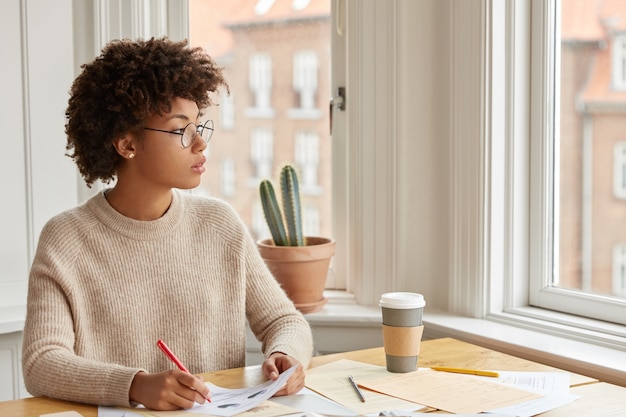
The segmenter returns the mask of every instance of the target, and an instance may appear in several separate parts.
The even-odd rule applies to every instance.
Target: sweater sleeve
[[[72,254],[59,248],[64,240],[58,239],[52,227],[48,226],[42,231],[37,252],[31,270],[29,281],[27,312],[24,334],[22,360],[24,379],[27,390],[34,395],[41,395],[88,404],[130,406],[128,394],[134,375],[141,370],[97,361],[78,356],[75,352],[76,337],[74,331],[75,325],[67,295],[72,289],[66,276],[62,278],[63,266],[69,264],[67,257]]]
[[[248,322],[253,333],[262,344],[262,351],[266,357],[276,351],[285,353],[297,359],[306,370],[313,352],[313,345],[311,329],[308,323],[301,313],[297,310],[274,278],[264,262],[251,238],[247,237],[244,242],[245,248],[247,278],[246,301]]]

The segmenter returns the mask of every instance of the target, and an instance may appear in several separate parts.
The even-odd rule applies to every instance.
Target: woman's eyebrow
[[[179,119],[187,121],[190,120],[188,116],[184,114],[173,114],[167,119],[170,120],[175,119]]]
[[[186,121],[192,120],[185,114],[181,114],[183,113],[179,114],[173,114],[167,119],[169,120],[176,119],[180,119]],[[200,111],[198,111],[198,113],[196,117],[196,120],[202,116],[202,112]]]

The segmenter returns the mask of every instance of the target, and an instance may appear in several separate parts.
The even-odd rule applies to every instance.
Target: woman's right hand
[[[209,389],[200,377],[178,370],[172,370],[153,374],[144,372],[140,372],[136,374],[131,384],[129,395],[130,401],[142,404],[148,409],[165,411],[169,410],[188,409],[192,407],[195,403],[203,404],[210,395]]]

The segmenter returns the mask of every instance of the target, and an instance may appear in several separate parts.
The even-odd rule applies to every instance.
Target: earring
[[[133,159],[135,156],[135,154],[134,153],[130,153],[128,156],[129,159]]]

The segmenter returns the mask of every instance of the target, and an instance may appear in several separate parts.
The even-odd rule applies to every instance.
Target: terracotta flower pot
[[[275,246],[272,239],[258,240],[257,245],[261,255],[276,279],[299,311],[303,313],[310,313],[321,310],[327,300],[323,295],[330,262],[335,250],[335,240],[321,237],[305,237],[306,246]]]

